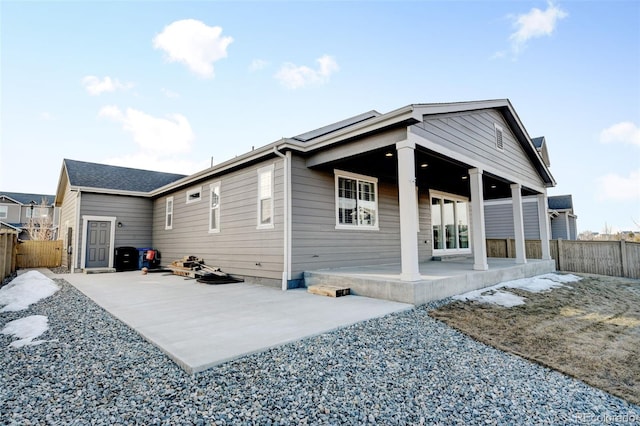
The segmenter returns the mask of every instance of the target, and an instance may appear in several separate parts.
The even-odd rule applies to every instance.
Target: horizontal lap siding
[[[418,134],[433,142],[452,150],[478,160],[478,164],[471,164],[475,166],[489,165],[499,171],[503,171],[518,179],[521,184],[542,185],[541,179],[500,113],[493,110],[484,110],[477,112],[451,114],[430,118],[426,116],[424,121],[413,126]],[[503,135],[504,151],[496,149],[494,123],[503,128]]]
[[[88,193],[83,192],[81,196],[81,205],[79,229],[77,234],[78,238],[78,253],[82,253],[83,216],[99,216],[116,217],[116,225],[119,221],[123,224],[122,228],[116,227],[114,245],[111,249],[128,246],[139,248],[150,247],[152,242],[152,212],[153,204],[151,200],[146,198],[116,195]]]
[[[78,235],[76,232],[76,211],[77,193],[70,191],[66,173],[63,175],[64,197],[62,203],[60,221],[59,239],[63,240],[62,261],[62,265],[68,265],[69,261],[68,257],[69,256],[67,249],[67,241],[69,229],[71,229],[73,241],[78,241]],[[79,265],[79,260],[77,264]]]
[[[204,259],[205,264],[218,267],[230,274],[281,280],[283,268],[283,177],[282,160],[270,160],[247,168],[209,179],[201,184],[189,187],[154,200],[153,235],[153,245],[161,251],[163,265],[167,265],[173,261],[191,255]],[[274,176],[274,229],[256,229],[257,219],[258,169],[275,163]],[[210,196],[210,184],[220,182],[220,231],[216,233],[209,233]],[[166,199],[170,196],[174,196],[173,221],[173,229],[165,230]],[[186,194],[189,190],[201,187],[201,200],[186,205]]]
[[[320,171],[307,168],[303,159],[293,156],[292,167],[292,270],[294,279],[299,278],[304,271],[317,269],[392,263],[399,262],[400,245],[398,207],[398,198],[396,184],[382,181],[378,181],[378,207],[379,231],[336,229],[335,194],[335,178],[332,171]]]
[[[485,205],[485,230],[486,238],[492,239],[515,238],[513,218],[513,208],[511,203],[501,203],[503,204]],[[525,239],[540,239],[537,205],[537,202],[523,202],[523,218]]]

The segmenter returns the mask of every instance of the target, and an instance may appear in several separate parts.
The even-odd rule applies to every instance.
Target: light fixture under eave
[[[385,157],[393,157],[393,152],[386,152],[385,155]]]
[[[492,189],[496,189],[496,185],[491,185],[490,188]]]
[[[428,164],[427,163],[423,163],[419,166],[422,168],[427,168],[428,166]]]
[[[461,177],[462,180],[466,180],[469,178],[467,177],[469,176],[465,175]]]
[[[117,225],[118,228],[122,228],[123,225],[122,222],[118,222]]]

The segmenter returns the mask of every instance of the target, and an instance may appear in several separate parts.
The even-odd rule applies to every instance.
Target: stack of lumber
[[[219,268],[211,267],[204,264],[204,260],[195,256],[186,256],[181,259],[174,261],[167,267],[176,275],[192,278],[197,278],[210,273],[222,274]]]

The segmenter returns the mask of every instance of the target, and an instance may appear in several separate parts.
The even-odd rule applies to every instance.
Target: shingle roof
[[[572,196],[570,195],[561,195],[557,196],[552,196],[548,197],[548,205],[549,209],[558,210],[566,210],[573,209]]]
[[[291,138],[303,142],[307,142],[313,139],[356,124],[361,122],[382,115],[376,111],[370,111],[347,119],[301,134]]]
[[[0,191],[0,197],[5,196],[11,199],[16,201],[21,204],[26,205],[33,203],[40,205],[44,197],[46,205],[51,205],[54,203],[55,197],[54,195],[37,194],[27,193],[22,193],[8,192]]]
[[[168,184],[185,177],[185,175],[145,170],[78,161],[74,160],[65,159],[64,162],[71,186],[116,190],[139,192],[148,192]]]

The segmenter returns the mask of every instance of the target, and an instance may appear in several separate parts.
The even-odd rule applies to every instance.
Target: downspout
[[[74,273],[77,268],[78,251],[78,238],[80,238],[80,222],[81,200],[81,192],[79,189],[77,193],[76,206],[76,220],[75,237],[73,238],[72,247],[72,273]]]
[[[291,161],[291,152],[287,151],[284,155],[275,145],[272,152],[283,159],[284,182],[283,211],[284,220],[283,233],[283,263],[282,286],[282,290],[284,291],[288,289],[288,283],[291,278],[291,204],[290,200],[291,196],[291,173],[290,169]]]

